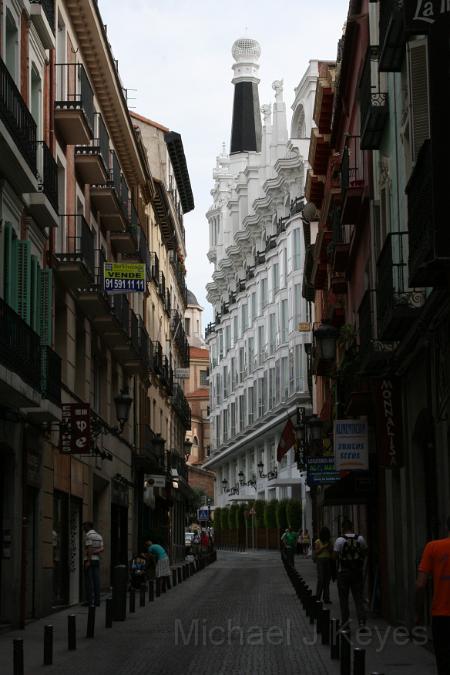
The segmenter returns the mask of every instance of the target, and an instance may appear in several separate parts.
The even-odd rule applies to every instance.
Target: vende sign
[[[376,384],[377,422],[377,428],[376,432],[378,448],[381,452],[381,463],[387,468],[399,468],[403,463],[401,418],[400,409],[400,390],[394,379],[388,377],[382,379]]]
[[[355,471],[368,470],[369,466],[368,433],[368,425],[366,421],[346,419],[348,420],[335,420],[334,427],[335,471]]]

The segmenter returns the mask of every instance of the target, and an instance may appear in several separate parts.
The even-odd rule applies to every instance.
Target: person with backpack
[[[284,547],[284,551],[287,564],[292,567],[294,567],[294,556],[296,548],[296,544],[298,536],[298,532],[293,531],[292,526],[286,529],[281,538],[282,546]]]
[[[352,522],[345,519],[342,525],[342,535],[337,538],[334,545],[334,552],[337,559],[337,581],[340,605],[342,627],[347,627],[350,618],[349,603],[349,595],[351,590],[355,605],[360,628],[364,627],[366,622],[366,615],[363,596],[364,579],[363,572],[364,563],[367,553],[367,544],[362,536],[354,532]]]

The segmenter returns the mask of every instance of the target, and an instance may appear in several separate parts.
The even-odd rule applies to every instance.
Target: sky
[[[246,36],[257,40],[261,44],[259,97],[261,104],[274,102],[272,81],[284,79],[284,99],[287,105],[289,129],[294,92],[311,59],[334,60],[350,0],[224,0],[128,0],[99,0],[100,8],[123,84],[128,91],[129,105],[131,109],[180,133],[182,137],[195,203],[195,210],[185,215],[187,256],[186,261],[188,285],[204,308],[203,326],[212,321],[212,309],[206,299],[206,286],[214,271],[206,256],[209,245],[208,223],[205,214],[212,202],[210,191],[213,186],[212,171],[224,141],[229,151],[233,95],[231,47],[236,39]]]

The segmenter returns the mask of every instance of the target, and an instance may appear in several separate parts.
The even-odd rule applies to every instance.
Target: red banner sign
[[[62,404],[62,411],[61,431],[60,446],[61,452],[68,454],[85,454],[91,452],[91,437],[90,406],[87,404]]]
[[[376,434],[377,444],[381,457],[381,465],[392,469],[401,467],[403,463],[402,428],[400,388],[399,383],[393,378],[387,377],[376,381],[376,397],[377,419]]]

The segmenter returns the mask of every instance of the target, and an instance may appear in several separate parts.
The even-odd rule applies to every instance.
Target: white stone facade
[[[296,90],[290,138],[288,133],[282,81],[274,81],[275,100],[272,105],[261,105],[263,120],[262,151],[219,156],[214,171],[213,203],[207,213],[210,235],[208,258],[214,265],[213,281],[207,285],[208,299],[214,306],[215,322],[207,328],[207,342],[210,350],[211,420],[211,459],[204,465],[216,471],[215,505],[223,506],[235,500],[285,498],[295,497],[305,502],[307,489],[294,461],[294,451],[290,450],[279,465],[276,460],[276,448],[287,419],[294,416],[298,405],[310,405],[304,344],[311,341],[310,333],[298,333],[298,323],[311,321],[307,304],[302,296],[304,253],[303,225],[300,211],[306,175],[309,144],[305,131],[313,126],[312,117],[319,62],[312,61]],[[278,473],[276,477],[259,477],[270,472]],[[256,480],[255,487],[239,483]],[[309,516],[304,526],[310,527]],[[262,461],[264,469],[257,468]]]

